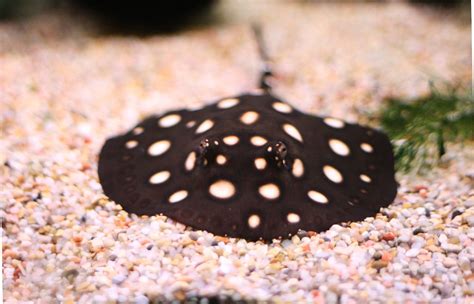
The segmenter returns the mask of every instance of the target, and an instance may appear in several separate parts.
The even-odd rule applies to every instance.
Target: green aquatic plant
[[[433,89],[430,94],[410,101],[397,98],[387,98],[387,105],[382,111],[379,117],[382,128],[389,136],[393,144],[397,170],[404,172],[413,171],[418,172],[423,169],[429,168],[436,164],[446,152],[446,143],[451,142],[462,142],[474,139],[474,100],[472,95],[462,94],[454,89],[447,93],[441,93]]]

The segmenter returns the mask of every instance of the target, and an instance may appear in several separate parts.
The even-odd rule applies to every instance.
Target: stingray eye
[[[205,166],[209,164],[212,160],[217,159],[217,155],[220,149],[220,143],[218,139],[212,139],[206,138],[201,140],[199,144],[198,150],[197,163],[200,165]],[[195,156],[191,154],[188,158],[185,165],[190,170],[192,170],[193,165],[190,164]],[[189,158],[191,156],[191,160]]]
[[[286,157],[287,151],[286,145],[280,142],[280,143],[277,144],[277,152],[282,158]]]
[[[286,145],[286,144],[281,141],[277,141],[267,146],[266,151],[270,158],[275,163],[278,168],[290,169],[290,162],[287,156],[288,154],[288,149]]]

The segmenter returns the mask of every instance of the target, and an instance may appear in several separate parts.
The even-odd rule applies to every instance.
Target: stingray
[[[103,190],[108,197],[121,205],[127,212],[143,215],[163,214],[176,221],[196,229],[209,231],[217,235],[244,238],[248,240],[283,238],[289,237],[301,230],[312,231],[325,231],[334,224],[362,220],[377,213],[380,208],[388,206],[397,194],[392,147],[387,135],[378,130],[330,117],[320,117],[303,113],[271,92],[268,80],[272,73],[266,64],[260,82],[261,92],[222,98],[198,110],[179,109],[147,118],[127,133],[107,140],[100,153],[98,171]],[[265,53],[260,46],[260,54],[266,63]],[[262,39],[257,31],[257,38]]]

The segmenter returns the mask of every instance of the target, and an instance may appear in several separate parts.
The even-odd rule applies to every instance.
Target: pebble
[[[466,217],[465,218],[465,219],[467,223],[470,227],[474,227],[474,214]]]
[[[139,296],[136,296],[134,300],[135,304],[146,304],[150,303],[150,301],[147,296],[141,295],[137,295]]]
[[[454,210],[451,216],[451,219],[453,219],[458,216],[463,214],[463,212],[457,209],[455,210]]]
[[[417,235],[421,233],[424,233],[424,230],[421,228],[416,228],[413,232],[414,235]]]
[[[409,249],[405,254],[407,257],[415,257],[419,254],[420,250],[419,248],[413,248]]]
[[[445,258],[443,261],[443,265],[448,268],[450,268],[457,265],[457,261],[455,259],[451,258]]]
[[[386,241],[391,241],[395,239],[395,235],[392,233],[387,233],[383,235],[382,239]]]
[[[462,246],[455,244],[446,243],[442,243],[441,246],[442,249],[449,253],[453,252],[454,253],[458,253],[462,250]]]
[[[120,275],[117,275],[112,278],[112,282],[117,285],[119,285],[127,279],[127,276],[122,274],[118,274]]]

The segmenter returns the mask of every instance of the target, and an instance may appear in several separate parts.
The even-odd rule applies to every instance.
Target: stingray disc
[[[389,205],[396,195],[397,185],[394,176],[394,162],[392,148],[387,136],[376,130],[335,119],[304,114],[274,96],[266,95],[245,95],[221,100],[196,111],[179,110],[148,118],[126,134],[107,140],[100,154],[99,165],[99,177],[105,193],[129,212],[141,215],[163,214],[183,224],[217,234],[254,240],[288,237],[300,229],[318,231],[327,230],[331,225],[347,221],[357,221],[373,215],[382,207]]]

